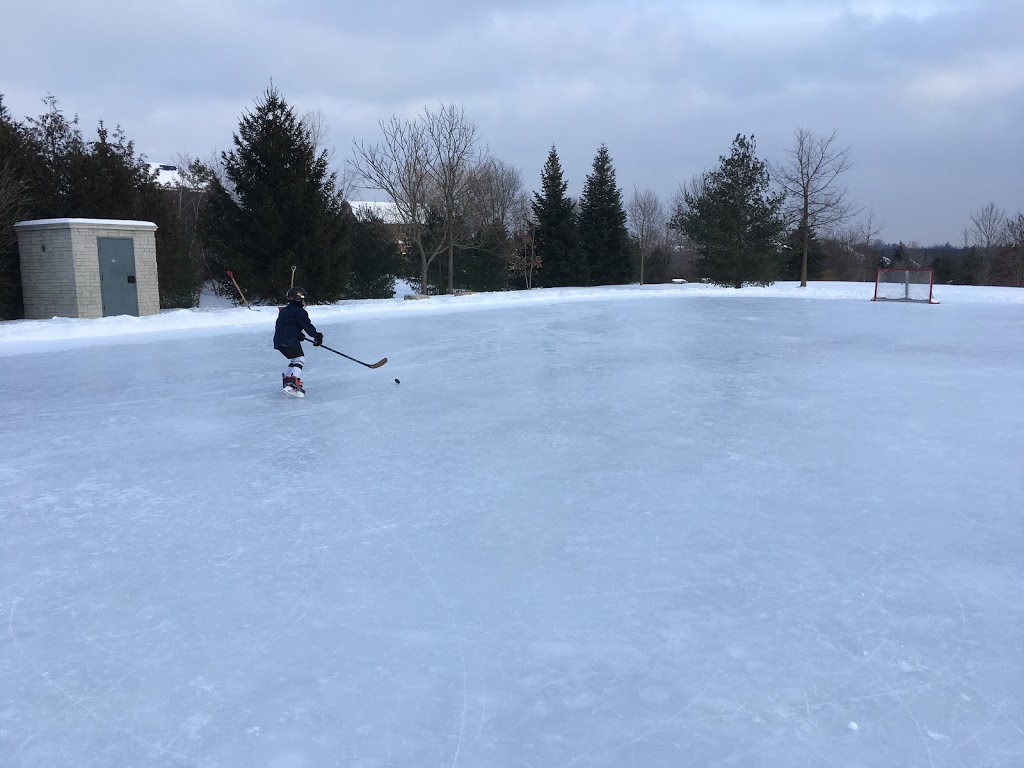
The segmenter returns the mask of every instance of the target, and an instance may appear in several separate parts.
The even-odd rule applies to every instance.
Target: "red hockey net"
[[[875,292],[873,300],[902,301],[920,302],[932,304],[938,303],[934,298],[933,291],[934,273],[932,269],[909,268],[879,268],[876,273]]]

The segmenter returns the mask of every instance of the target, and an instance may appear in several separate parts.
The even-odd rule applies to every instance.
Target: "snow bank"
[[[365,317],[407,316],[412,313],[444,313],[556,303],[644,298],[682,300],[702,297],[761,298],[782,298],[808,300],[846,300],[869,301],[873,293],[873,283],[814,282],[804,289],[794,282],[782,282],[769,287],[748,287],[738,290],[703,284],[634,285],[587,288],[561,288],[451,296],[432,296],[429,301],[403,302],[401,292],[394,299],[345,301],[330,305],[309,307],[314,323],[323,324]],[[107,340],[122,340],[143,334],[162,333],[222,332],[235,329],[270,326],[276,318],[277,307],[226,307],[224,299],[205,294],[200,309],[167,310],[157,315],[142,317],[121,316],[96,319],[60,318],[0,322],[0,356],[31,351],[30,344],[60,342],[75,346]],[[1015,303],[1024,305],[1024,289],[963,286],[940,286],[934,290],[937,300],[944,303]],[[941,311],[941,307],[933,308],[922,307],[922,311]]]

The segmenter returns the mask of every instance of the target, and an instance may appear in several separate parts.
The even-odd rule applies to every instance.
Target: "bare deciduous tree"
[[[698,272],[700,257],[696,249],[683,232],[679,224],[681,217],[688,209],[688,200],[698,199],[708,193],[707,173],[697,173],[685,182],[680,183],[671,198],[665,237],[668,250],[675,255],[671,258],[680,266],[687,279],[703,280],[704,276]]]
[[[629,225],[638,244],[640,271],[640,284],[644,284],[644,270],[646,261],[662,237],[665,230],[667,218],[664,206],[656,193],[649,189],[641,191],[634,187],[634,193],[627,206],[627,214]]]
[[[509,273],[524,279],[527,290],[531,289],[534,274],[540,267],[542,262],[536,251],[536,222],[530,218],[530,210],[527,204],[521,211],[522,216],[519,227],[513,237],[514,247],[509,259]]]
[[[333,160],[335,151],[333,146],[328,146],[330,138],[330,130],[326,115],[322,108],[317,107],[305,111],[300,118],[301,125],[308,131],[310,139],[318,156],[323,149],[327,151],[329,161]]]
[[[529,197],[525,190],[521,171],[497,158],[489,158],[482,162],[478,167],[472,183],[471,205],[477,226],[486,226],[499,223],[509,235],[516,231],[528,211]]]
[[[837,184],[838,177],[852,167],[850,146],[838,147],[836,129],[827,135],[819,135],[800,128],[795,134],[795,143],[787,153],[787,162],[772,168],[775,181],[787,194],[786,209],[792,223],[800,233],[802,255],[801,286],[806,288],[809,251],[812,234],[838,228],[844,222],[857,213],[847,197],[847,190]]]
[[[445,227],[444,239],[448,257],[448,278],[447,293],[454,293],[454,250],[467,233],[459,225],[459,215],[468,208],[474,179],[480,166],[486,158],[486,151],[480,147],[480,138],[477,126],[466,118],[463,107],[451,103],[441,105],[436,113],[424,107],[422,118],[430,151],[428,169],[444,217]]]
[[[986,285],[990,282],[992,265],[999,252],[1005,246],[1007,231],[1006,225],[1007,219],[1006,214],[993,203],[989,202],[979,208],[970,215],[971,227],[965,236],[975,248],[979,258],[978,273],[974,277],[976,284]]]
[[[523,277],[526,281],[527,288],[531,287],[533,272],[536,266],[530,252],[535,250],[530,229],[530,198],[524,187],[522,174],[520,170],[497,158],[488,158],[479,165],[473,178],[468,215],[470,226],[480,234],[491,232],[492,236],[478,238],[477,243],[486,243],[485,248],[504,261],[510,274]]]
[[[316,107],[305,111],[300,118],[300,122],[308,131],[317,155],[322,151],[327,151],[328,165],[335,166],[336,148],[330,140],[331,136],[330,129],[326,114],[322,108]],[[350,169],[347,165],[338,169],[336,187],[345,200],[349,200],[356,183]]]
[[[368,186],[385,192],[392,200],[410,243],[419,255],[421,263],[421,291],[427,291],[428,267],[439,254],[448,252],[448,291],[453,292],[453,253],[464,233],[460,227],[460,215],[465,212],[476,171],[485,158],[476,125],[467,120],[463,109],[452,102],[441,106],[437,113],[425,108],[416,120],[395,118],[380,123],[384,139],[379,145],[356,141],[352,166],[356,176]],[[441,216],[443,231],[428,238],[428,215],[432,210]]]
[[[861,281],[865,282],[870,265],[876,261],[870,258],[874,242],[884,229],[884,223],[876,220],[874,210],[870,209],[854,226],[855,242],[857,247],[860,251],[858,260],[861,267]]]
[[[1024,212],[1019,212],[1014,216],[1008,218],[1005,225],[1006,233],[1007,263],[1008,279],[1015,287],[1024,287]]]
[[[4,229],[4,234],[7,234],[6,229],[22,218],[28,212],[28,191],[27,184],[21,176],[15,172],[13,164],[5,161],[0,167],[0,224]]]
[[[369,187],[381,190],[391,198],[408,243],[420,257],[421,275],[421,293],[427,290],[427,271],[434,258],[444,250],[444,244],[438,241],[428,245],[426,237],[428,207],[431,199],[432,187],[428,166],[430,159],[424,128],[418,120],[404,120],[394,116],[390,120],[379,123],[384,137],[380,144],[368,144],[359,140],[354,147],[355,157],[352,163],[353,172]]]

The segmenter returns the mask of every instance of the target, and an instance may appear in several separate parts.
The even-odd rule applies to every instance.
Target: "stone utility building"
[[[151,315],[159,312],[155,233],[158,227],[150,222],[115,220],[66,218],[18,222],[15,227],[18,238],[25,313],[25,318],[40,319],[56,316],[94,318],[116,315]]]

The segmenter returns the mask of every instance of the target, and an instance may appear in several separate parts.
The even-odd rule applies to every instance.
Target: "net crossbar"
[[[905,268],[879,268],[876,274],[874,301],[897,301],[920,302],[932,304],[938,304],[933,295],[933,270],[927,269]]]

